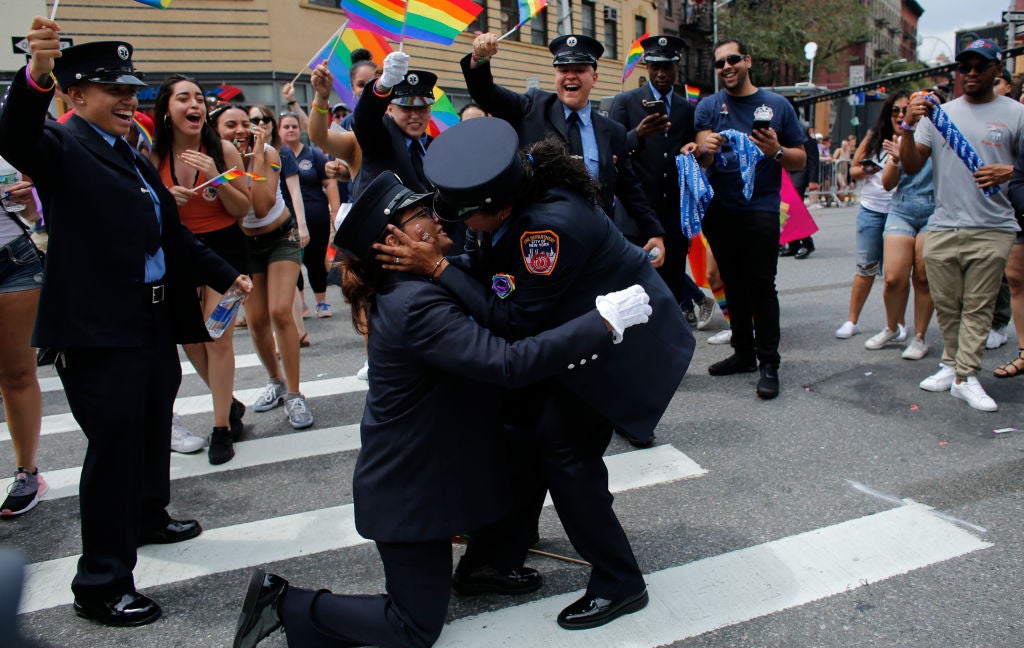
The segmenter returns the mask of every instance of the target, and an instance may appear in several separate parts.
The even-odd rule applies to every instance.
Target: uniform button
[[[575,364],[569,364],[568,367],[569,370],[571,370],[575,368]]]
[[[586,358],[582,358],[580,361],[580,366],[585,365],[586,361],[587,361]]]
[[[598,359],[598,354],[593,354],[591,359],[594,360]]]
[[[667,152],[663,154],[664,159],[665,158],[668,158],[669,156]]]
[[[663,173],[663,177],[666,178],[667,178],[668,173],[667,175],[667,173]]]

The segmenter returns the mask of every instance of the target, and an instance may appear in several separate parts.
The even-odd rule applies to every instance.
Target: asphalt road
[[[980,413],[948,395],[923,392],[916,384],[938,367],[940,337],[935,323],[929,331],[930,355],[918,362],[901,359],[898,347],[868,352],[862,342],[884,325],[879,281],[860,321],[864,334],[838,341],[832,332],[845,320],[853,263],[855,209],[815,210],[817,251],[808,260],[780,259],[779,289],[782,308],[782,396],[761,402],[754,393],[755,374],[714,378],[706,366],[729,355],[729,348],[704,343],[725,324],[719,315],[707,331],[697,331],[698,347],[691,368],[657,430],[657,448],[638,452],[616,437],[607,452],[618,511],[652,591],[651,606],[601,629],[571,633],[556,628],[553,616],[586,585],[586,568],[537,556],[528,562],[544,574],[545,587],[521,601],[491,596],[453,600],[439,646],[925,646],[1019,646],[1022,642],[1024,503],[1024,431],[993,434],[993,428],[1024,428],[1024,379],[995,380],[990,370],[1013,354],[1014,343],[986,354],[982,382],[1001,407],[998,413]],[[247,414],[246,455],[211,471],[204,456],[175,457],[171,514],[200,519],[206,531],[199,539],[169,548],[145,548],[136,573],[140,589],[160,601],[165,617],[150,626],[129,630],[107,629],[76,618],[69,606],[68,575],[80,546],[74,473],[84,454],[85,440],[64,418],[47,418],[38,462],[53,483],[62,482],[30,515],[0,523],[0,545],[14,546],[32,563],[20,619],[24,633],[43,646],[229,646],[250,565],[265,565],[297,585],[350,593],[378,593],[384,578],[374,548],[351,534],[351,485],[365,385],[349,379],[365,359],[361,338],[353,332],[336,288],[330,288],[336,317],[305,320],[314,346],[303,351],[303,385],[318,423],[310,432],[293,432],[280,411]],[[180,392],[186,424],[207,433],[212,419],[200,380],[188,374]],[[573,556],[573,551],[550,507],[542,516],[542,550]],[[266,379],[260,366],[239,366],[235,390],[259,389]],[[49,380],[43,414],[53,417],[68,412],[63,393]],[[238,357],[253,353],[246,332],[235,338]],[[0,456],[12,463],[9,439],[0,440]],[[262,645],[285,646],[284,635],[274,635]],[[110,489],[124,487],[111,474]]]

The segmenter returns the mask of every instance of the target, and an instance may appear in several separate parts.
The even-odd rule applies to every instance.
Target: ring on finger
[[[430,234],[428,233],[424,233],[421,238],[423,241],[427,241],[430,237]]]
[[[400,258],[396,256],[394,259],[394,263],[396,264],[400,264]]]

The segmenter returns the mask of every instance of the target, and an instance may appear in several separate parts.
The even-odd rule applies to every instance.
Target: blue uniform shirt
[[[592,176],[596,179],[599,175],[600,169],[600,161],[595,131],[591,117],[591,104],[588,103],[585,107],[577,111],[580,118],[580,130],[584,161]],[[568,119],[569,114],[573,111],[567,106],[562,104],[565,117]]]

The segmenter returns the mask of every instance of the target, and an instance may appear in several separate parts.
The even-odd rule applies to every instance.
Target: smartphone
[[[881,168],[881,165],[876,160],[864,158],[859,162],[860,166],[869,167]]]
[[[753,123],[753,129],[755,130],[762,129],[766,129],[770,128],[771,124],[771,120],[755,120]]]
[[[642,103],[643,107],[648,114],[656,114],[667,115],[667,109],[664,101],[659,99],[651,101],[645,100]]]

